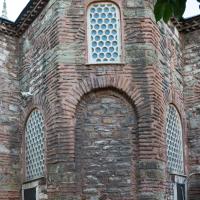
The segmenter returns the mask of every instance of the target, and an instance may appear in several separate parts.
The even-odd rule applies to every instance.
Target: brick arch
[[[44,121],[45,131],[45,164],[47,167],[47,145],[48,141],[47,133],[50,131],[47,131],[51,128],[48,125],[51,119],[50,119],[52,111],[50,104],[48,100],[45,96],[41,95],[34,95],[36,96],[29,97],[25,100],[27,101],[21,114],[20,120],[22,121],[20,129],[21,134],[21,138],[22,156],[23,160],[22,158],[23,178],[24,180],[25,176],[25,173],[24,175],[25,169],[25,162],[24,158],[25,154],[25,145],[24,143],[25,139],[25,135],[26,123],[29,117],[33,110],[37,109],[42,113]],[[45,177],[47,174],[47,169],[45,169]]]
[[[76,109],[77,106],[83,96],[88,93],[94,90],[110,88],[123,93],[128,97],[134,106],[135,108],[136,115],[138,119],[145,114],[144,99],[144,97],[142,97],[141,92],[134,84],[133,86],[132,80],[124,76],[110,76],[110,75],[99,77],[91,75],[91,76],[83,80],[79,83],[74,86],[70,91],[67,96],[64,100],[66,107],[70,107],[70,113],[67,114],[69,114],[73,117],[75,117]]]
[[[168,95],[165,99],[165,103],[166,105],[171,104],[172,104],[176,107],[178,112],[179,112],[181,119],[184,116],[183,97],[181,93],[177,90],[176,91],[176,87],[173,85],[172,85],[169,91]]]
[[[131,104],[134,108],[135,113],[137,120],[138,134],[140,128],[144,122],[142,118],[145,118],[146,112],[146,105],[144,101],[144,97],[142,97],[142,92],[136,87],[131,78],[129,79],[124,76],[111,75],[99,76],[92,75],[76,83],[63,97],[62,103],[63,109],[63,122],[66,128],[65,131],[65,139],[66,137],[65,146],[65,155],[68,163],[74,164],[75,160],[75,135],[76,115],[76,111],[77,107],[84,95],[85,95],[95,90],[107,89],[111,89],[121,94],[128,99],[129,99]]]
[[[184,155],[184,161],[185,165],[184,169],[186,174],[188,173],[188,166],[187,164],[189,159],[188,155],[187,140],[188,136],[187,125],[187,121],[185,112],[184,107],[183,96],[180,91],[177,90],[175,85],[172,85],[170,88],[168,95],[164,100],[165,105],[164,112],[164,127],[167,127],[166,126],[166,117],[167,107],[171,105],[173,105],[176,109],[179,115],[181,121],[182,127],[182,132]],[[164,138],[165,136],[165,128],[164,129]]]
[[[177,110],[177,111],[179,114],[181,120],[182,126],[184,137],[185,138],[184,141],[186,141],[187,131],[187,121],[185,112],[184,108],[183,95],[178,91],[177,91],[175,86],[173,85],[172,85],[169,92],[167,97],[165,99],[165,109],[164,113],[166,117],[166,112],[167,106],[169,106],[171,104],[175,106]],[[165,120],[165,117],[164,118]]]
[[[32,111],[37,108],[40,110],[43,115],[45,123],[46,124],[47,124],[51,115],[51,109],[52,111],[50,104],[48,100],[45,96],[41,95],[34,95],[34,96],[29,98],[26,104],[24,109],[23,107],[23,110],[21,114],[21,121],[23,122],[22,125],[24,127],[26,123],[27,119]]]
[[[62,102],[63,106],[63,113],[65,120],[64,122],[66,127],[66,140],[65,144],[67,144],[66,149],[66,154],[67,162],[74,165],[75,161],[75,136],[76,120],[76,116],[77,108],[79,104],[84,96],[95,91],[95,92],[103,90],[111,90],[126,98],[129,102],[134,108],[135,113],[137,120],[137,128],[138,130],[138,125],[143,123],[142,117],[146,116],[146,106],[144,103],[144,97],[142,97],[142,92],[136,87],[131,78],[130,79],[122,75],[110,75],[100,76],[90,75],[90,76],[76,83],[67,93],[64,98]],[[68,170],[72,170],[69,166]],[[80,193],[77,190],[76,193]]]

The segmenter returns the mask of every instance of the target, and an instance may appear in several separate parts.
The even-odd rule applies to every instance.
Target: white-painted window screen
[[[180,117],[175,106],[171,105],[168,107],[167,114],[166,130],[167,148],[167,159],[169,172],[177,174],[182,174],[184,173],[183,160],[183,150],[182,131],[182,127]]]
[[[44,122],[42,114],[38,109],[36,109],[31,112],[26,124],[25,137],[25,148],[26,172],[26,179],[29,180],[35,179],[44,176],[44,154],[45,150],[44,137]]]
[[[97,2],[99,3],[94,3],[89,6],[87,15],[88,19],[88,59],[89,63],[118,63],[120,62],[121,54],[121,45],[120,22],[120,14],[119,9],[115,4],[108,2]]]

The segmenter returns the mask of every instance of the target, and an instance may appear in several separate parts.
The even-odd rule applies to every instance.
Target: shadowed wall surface
[[[136,161],[136,143],[135,145],[136,135],[135,131],[136,123],[136,117],[132,105],[121,95],[110,90],[103,91],[99,91],[88,94],[82,99],[78,107],[76,115],[77,115],[76,132],[76,160],[78,177],[81,184],[82,191],[82,195],[86,197],[86,199],[97,199],[106,194],[111,200],[135,199],[132,189],[133,185],[136,181],[134,165]]]

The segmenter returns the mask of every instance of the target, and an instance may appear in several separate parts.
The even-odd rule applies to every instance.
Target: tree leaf
[[[188,0],[180,0],[180,11],[179,15],[180,13],[179,17],[183,17],[181,16],[183,15],[186,8],[186,1]]]
[[[181,18],[184,13],[186,6],[186,0],[175,0],[174,9],[174,13],[176,17]]]
[[[169,3],[165,3],[163,15],[163,19],[166,24],[172,16],[173,12],[173,6]]]
[[[164,7],[165,1],[164,0],[158,0],[155,5],[154,8],[154,13],[156,21],[157,23],[163,16],[164,11]]]
[[[154,7],[154,14],[157,22],[158,21],[162,19],[166,22],[172,17],[182,18],[183,15],[186,7],[186,0],[157,0],[157,1]],[[196,0],[199,2],[200,2],[200,0]]]

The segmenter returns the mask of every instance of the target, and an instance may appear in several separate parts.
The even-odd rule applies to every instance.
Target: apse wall
[[[183,93],[184,89],[182,48],[183,41],[174,24],[155,23],[152,3],[147,1],[117,0],[110,1],[50,0],[46,6],[18,40],[2,35],[2,74],[0,80],[2,84],[2,132],[2,161],[2,176],[9,176],[2,191],[9,193],[15,199],[23,199],[32,188],[39,200],[49,199],[86,200],[159,200],[172,199],[177,196],[177,187],[185,185],[188,172],[187,126]],[[178,138],[181,142],[180,150],[182,159],[179,164],[184,166],[181,173],[170,171],[167,134],[173,135],[173,128],[166,130],[168,126],[182,129],[174,132],[180,134]],[[37,174],[34,170],[28,171],[33,166],[41,161],[41,173]],[[36,146],[42,151],[43,158],[35,163],[37,151]],[[175,116],[177,122],[170,122],[169,116]],[[177,153],[176,146],[172,144],[173,153]],[[5,199],[11,198],[2,193]],[[170,109],[174,111],[171,115]]]

